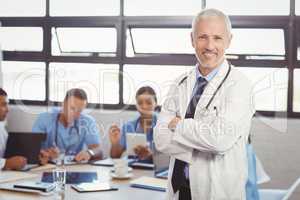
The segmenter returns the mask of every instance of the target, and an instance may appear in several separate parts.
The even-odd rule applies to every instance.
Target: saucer
[[[128,173],[124,176],[118,176],[114,173],[111,173],[111,177],[115,179],[128,179],[134,176],[133,175],[132,173]]]
[[[129,167],[128,168],[128,173],[132,172],[133,168]],[[112,167],[111,172],[114,173],[115,171],[114,167],[113,169]]]

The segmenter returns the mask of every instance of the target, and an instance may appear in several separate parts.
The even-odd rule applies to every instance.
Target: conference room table
[[[68,200],[126,200],[162,200],[166,198],[166,194],[165,192],[136,188],[130,186],[130,181],[142,176],[153,176],[153,171],[149,170],[133,169],[133,176],[129,179],[115,179],[111,178],[111,167],[97,166],[87,164],[83,164],[79,165],[72,165],[66,166],[66,171],[83,172],[97,172],[98,178],[100,182],[105,182],[109,181],[112,185],[117,187],[119,189],[116,191],[108,191],[94,192],[80,193],[71,188],[67,183],[64,194],[59,197],[55,194],[46,196],[42,195],[20,192],[12,191],[0,190],[0,200],[33,200],[37,199],[42,200],[51,200],[55,199]],[[34,174],[36,177],[25,180],[31,180],[40,181],[44,171],[52,171],[52,169],[39,170],[41,171],[27,172]],[[18,180],[17,182],[25,181],[23,180]]]

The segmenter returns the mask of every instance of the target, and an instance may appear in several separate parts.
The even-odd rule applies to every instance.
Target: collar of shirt
[[[58,118],[60,113],[62,113],[62,108],[53,108],[51,111],[55,117],[55,124],[57,119],[58,121],[57,117]],[[73,124],[71,124],[67,127],[65,127],[59,120],[59,124],[63,126],[61,127],[68,128],[75,126],[75,120],[71,123]],[[78,118],[77,120],[79,120]]]
[[[226,61],[224,58],[224,61],[217,67],[211,71],[208,75],[204,76],[201,73],[199,69],[199,63],[197,63],[195,68],[196,74],[196,80],[193,90],[192,95],[193,97],[196,91],[197,85],[197,81],[199,77],[205,78],[208,82],[212,80],[216,75],[221,67],[225,65],[226,65]]]
[[[136,130],[134,131],[139,132],[143,132],[143,130],[139,122],[140,122],[140,116],[141,118],[140,114],[139,116],[136,120]],[[153,112],[152,119],[151,127],[153,128],[156,124],[157,120],[157,113],[155,112]]]
[[[199,69],[199,63],[196,64],[196,79],[197,81],[199,77],[205,78],[208,82],[212,80],[218,72],[221,67],[226,64],[225,59],[220,65],[211,71],[208,75],[204,76],[201,73]]]

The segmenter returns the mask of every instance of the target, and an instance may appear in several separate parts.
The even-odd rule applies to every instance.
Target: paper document
[[[35,178],[38,177],[38,174],[33,174],[24,172],[10,171],[1,171],[0,174],[0,183],[3,183],[15,181],[25,179]]]

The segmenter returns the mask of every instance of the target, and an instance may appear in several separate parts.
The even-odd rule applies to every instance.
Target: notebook
[[[130,186],[133,187],[147,189],[159,191],[166,191],[167,187],[167,180],[165,179],[154,178],[152,177],[143,176],[141,177],[136,179],[130,182]]]

